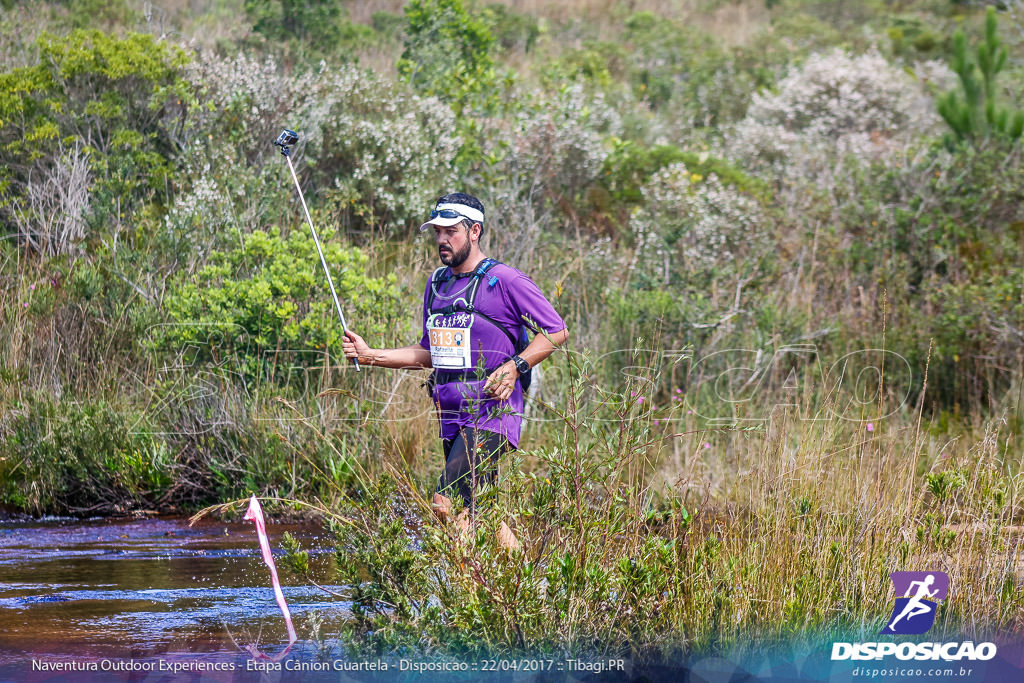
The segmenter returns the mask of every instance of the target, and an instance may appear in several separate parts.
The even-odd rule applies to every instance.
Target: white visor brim
[[[446,218],[438,216],[438,217],[421,225],[420,227],[420,231],[426,231],[430,226],[448,227],[455,225],[466,219],[462,217]]]

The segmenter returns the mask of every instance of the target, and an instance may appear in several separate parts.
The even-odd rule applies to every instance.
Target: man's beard
[[[471,244],[467,241],[465,247],[458,252],[452,251],[447,252],[439,251],[440,259],[443,264],[450,267],[455,268],[463,264],[469,257],[471,250]]]

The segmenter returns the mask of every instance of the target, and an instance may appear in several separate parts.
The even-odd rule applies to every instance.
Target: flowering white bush
[[[476,142],[480,145],[482,157],[490,159],[492,176],[510,179],[509,184],[520,189],[521,198],[536,197],[544,193],[555,193],[570,198],[581,191],[599,175],[608,152],[602,144],[608,136],[621,134],[621,119],[613,107],[606,102],[603,94],[588,94],[582,84],[573,83],[552,94],[541,92],[521,92],[514,98],[525,105],[517,110],[514,117],[480,119]]]
[[[237,239],[238,231],[248,232],[267,227],[291,210],[290,200],[294,193],[287,170],[272,143],[283,127],[290,124],[296,108],[301,107],[311,89],[315,74],[287,77],[271,56],[259,61],[242,53],[232,58],[223,58],[212,53],[201,53],[187,66],[187,76],[200,104],[191,111],[179,161],[178,192],[166,218],[167,229],[177,239],[191,241],[199,251],[211,248],[223,238]],[[198,239],[191,236],[201,229]],[[202,253],[192,255],[202,260]]]
[[[861,159],[878,159],[903,146],[914,137],[931,132],[941,123],[923,85],[900,68],[890,65],[877,51],[854,57],[841,50],[811,55],[806,62],[779,82],[777,92],[755,95],[745,118],[738,125],[728,145],[732,155],[755,165],[779,163],[784,166],[802,154],[849,154]]]
[[[469,176],[467,184],[477,189],[487,208],[490,242],[499,257],[529,269],[544,232],[553,228],[558,216],[571,213],[573,206],[600,175],[609,152],[603,143],[608,137],[622,134],[621,117],[602,94],[589,94],[582,84],[573,83],[554,93],[518,92],[513,99],[524,104],[513,116],[476,119],[471,142],[480,148]]]
[[[209,235],[227,235],[227,230],[235,227],[235,216],[229,191],[218,183],[207,162],[194,171],[192,180],[189,187],[177,196],[165,219],[166,224],[172,234],[185,238],[197,231],[202,231]],[[218,240],[193,240],[196,246]],[[200,163],[199,159],[191,159],[196,163]],[[238,235],[232,230],[231,235]]]
[[[634,266],[636,274],[654,284],[671,284],[673,273],[709,273],[714,269],[733,265],[741,256],[764,243],[761,208],[756,201],[725,185],[713,173],[706,178],[690,172],[682,163],[674,163],[656,172],[642,189],[646,203],[634,213],[631,222],[636,244]]]
[[[944,60],[926,60],[914,63],[911,71],[917,80],[932,93],[942,93],[957,87],[960,79]]]
[[[189,77],[200,96],[202,105],[190,125],[191,140],[182,159],[186,180],[181,202],[212,201],[213,195],[233,198],[234,217],[246,231],[265,226],[292,209],[286,200],[295,192],[277,149],[271,144],[284,127],[294,128],[301,137],[293,156],[297,171],[306,185],[311,174],[313,188],[307,188],[307,200],[329,199],[339,221],[352,221],[361,226],[395,226],[419,218],[434,198],[451,184],[454,158],[460,146],[452,110],[435,98],[421,98],[404,87],[349,64],[329,69],[322,62],[318,70],[290,76],[270,57],[260,61],[244,55],[228,59],[202,54],[190,68]],[[178,221],[191,212],[184,207],[170,214],[168,221]]]
[[[202,53],[188,66],[187,77],[200,96],[201,106],[193,123],[194,132],[208,134],[213,131],[227,134],[231,142],[249,152],[250,161],[275,153],[270,144],[295,112],[299,111],[309,97],[318,74],[312,72],[294,76],[286,75],[273,57],[268,56],[261,60],[240,53],[233,58],[223,58],[211,53]]]
[[[601,143],[609,135],[620,134],[621,122],[617,113],[604,99],[600,93],[588,96],[582,84],[574,83],[551,97],[536,96],[525,100],[535,102],[533,106],[518,112],[510,142],[510,155],[521,174],[555,186],[564,194],[571,196],[578,192],[598,176],[608,152]]]
[[[372,73],[352,66],[343,66],[334,71],[323,71],[311,94],[310,103],[301,113],[308,139],[307,153],[310,160],[333,184],[342,202],[351,205],[355,213],[371,224],[398,223],[420,219],[433,201],[454,182],[454,160],[461,146],[453,110],[436,98],[418,96],[405,86],[387,81]]]

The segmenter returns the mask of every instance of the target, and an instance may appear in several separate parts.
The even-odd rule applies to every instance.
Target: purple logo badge
[[[896,634],[909,635],[923,634],[928,631],[934,623],[937,612],[938,603],[947,597],[949,586],[949,578],[946,573],[937,571],[927,572],[915,571],[891,572],[891,577],[897,597],[893,611],[886,627],[880,633],[890,635]]]

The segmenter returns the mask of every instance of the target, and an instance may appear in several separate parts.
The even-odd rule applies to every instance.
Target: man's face
[[[455,225],[446,227],[434,226],[441,263],[455,269],[467,260],[471,252],[472,244],[469,233],[470,229],[466,227],[463,222]]]

